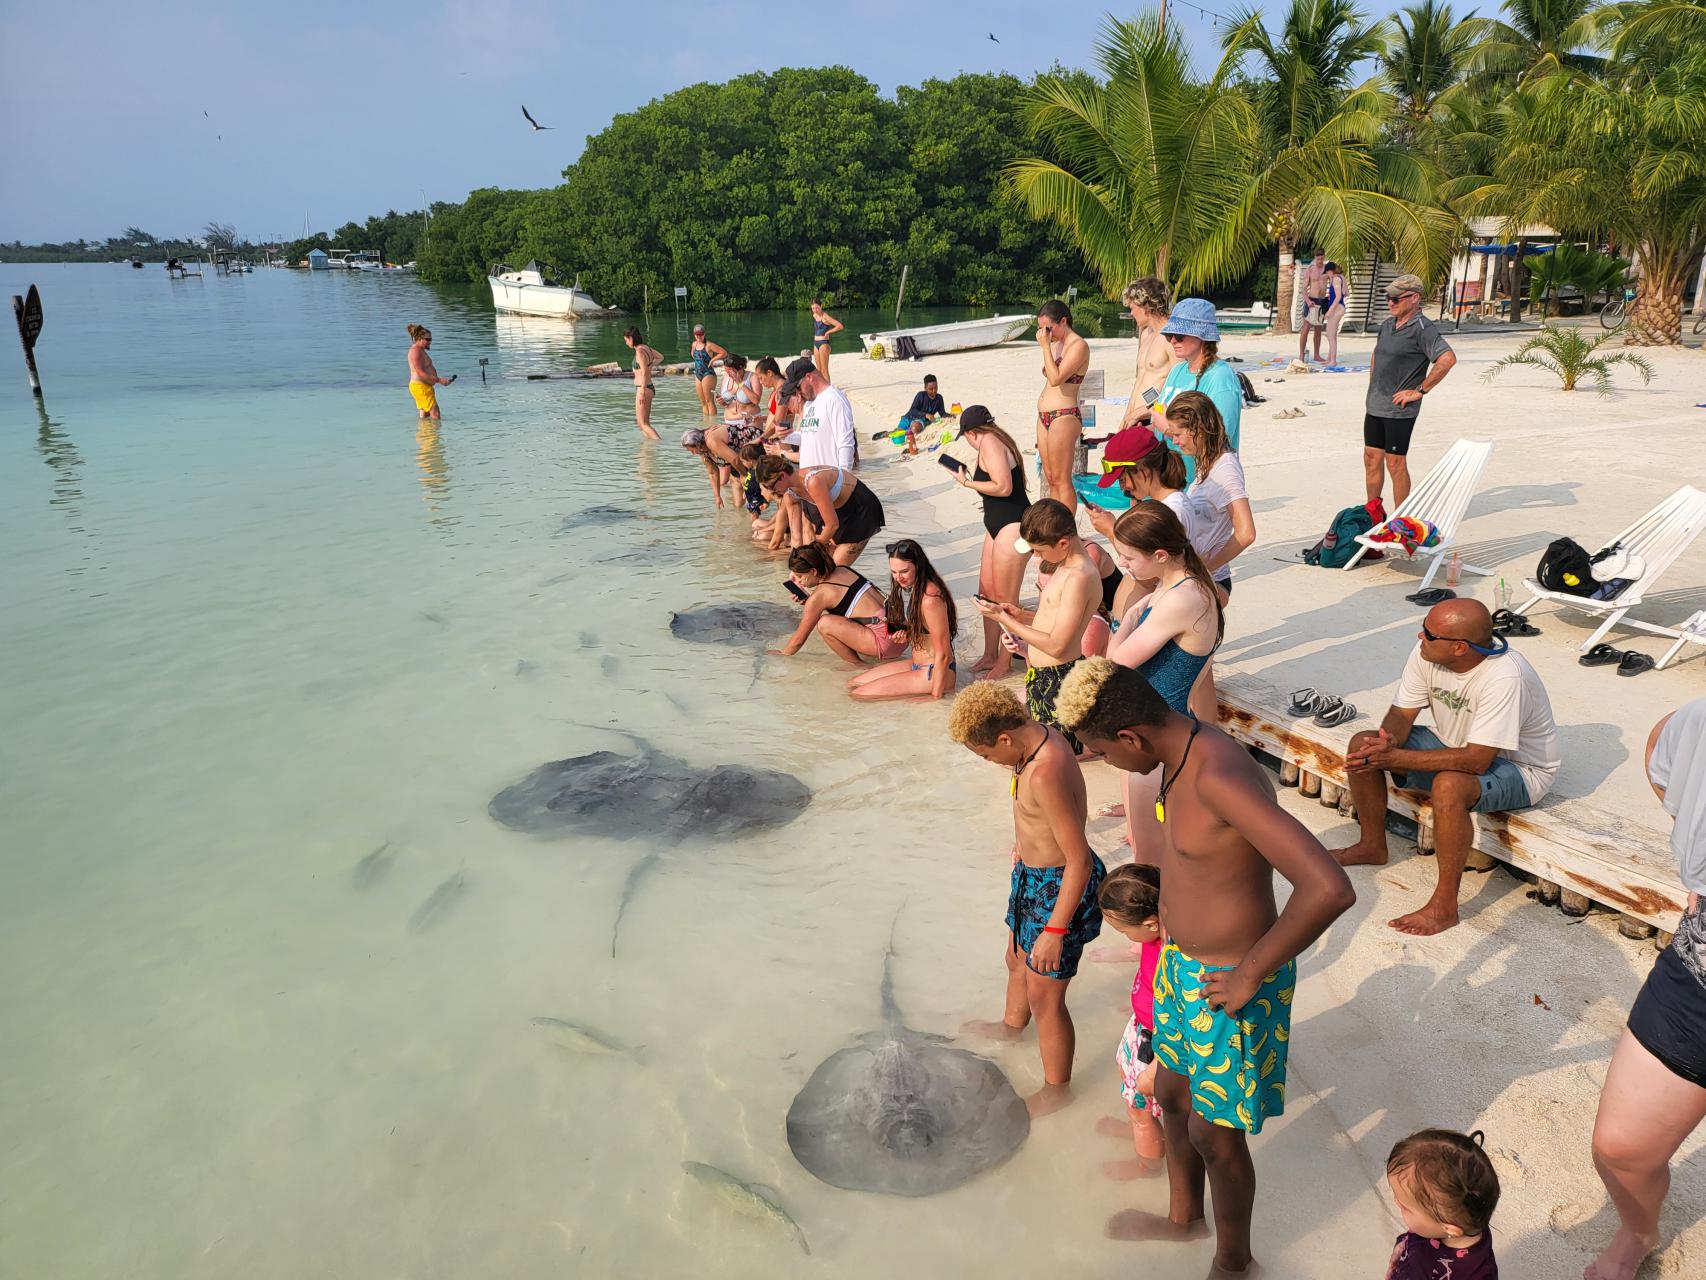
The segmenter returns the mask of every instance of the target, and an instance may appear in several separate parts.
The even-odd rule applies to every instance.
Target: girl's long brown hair
[[[1024,460],[1019,447],[1009,433],[992,421],[984,425],[970,429],[967,433],[985,433],[995,436],[1009,452],[1013,460],[1012,469],[1016,483],[1013,489],[1014,494],[1018,493],[1024,483]]]
[[[947,609],[951,639],[958,636],[957,610],[951,592],[919,543],[912,539],[902,539],[885,547],[887,557],[901,559],[917,568],[917,579],[910,595],[891,577],[890,588],[885,601],[885,622],[890,630],[905,629],[913,642],[928,635],[928,628],[924,620],[923,603],[928,587],[933,584],[939,591]],[[937,660],[951,660],[951,655],[936,655]]]
[[[1164,551],[1182,565],[1188,575],[1202,589],[1215,612],[1218,646],[1224,635],[1224,614],[1213,579],[1201,557],[1190,543],[1182,523],[1172,509],[1158,501],[1139,501],[1116,521],[1112,532],[1117,542],[1148,554]]]
[[[1196,391],[1187,391],[1176,396],[1166,405],[1165,412],[1169,424],[1196,431],[1201,451],[1196,457],[1196,474],[1198,481],[1206,477],[1219,457],[1231,451],[1223,418],[1214,403],[1206,394]]]

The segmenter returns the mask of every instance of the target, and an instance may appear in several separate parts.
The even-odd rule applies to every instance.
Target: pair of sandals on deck
[[[1619,650],[1606,643],[1598,643],[1577,659],[1580,665],[1592,667],[1616,664],[1617,675],[1632,677],[1653,669],[1656,665],[1655,659],[1647,654],[1632,650]]]
[[[1355,705],[1335,695],[1320,693],[1311,686],[1292,692],[1289,712],[1293,717],[1300,718],[1311,717],[1316,725],[1326,728],[1337,727],[1356,718],[1359,713]]]

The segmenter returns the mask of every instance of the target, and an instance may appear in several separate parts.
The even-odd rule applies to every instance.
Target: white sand
[[[1653,945],[1620,938],[1609,914],[1574,921],[1528,900],[1526,886],[1502,870],[1466,880],[1463,925],[1435,939],[1405,939],[1383,923],[1419,903],[1433,883],[1434,869],[1396,838],[1390,867],[1353,872],[1359,903],[1303,961],[1291,1062],[1291,1112],[1258,1139],[1257,1252],[1274,1276],[1378,1275],[1396,1223],[1383,1192],[1383,1161],[1393,1141],[1426,1124],[1486,1131],[1505,1189],[1494,1229],[1505,1276],[1573,1277],[1607,1239],[1616,1221],[1588,1158],[1595,1099],[1628,1008],[1654,957]],[[1241,450],[1258,525],[1258,543],[1238,561],[1221,678],[1248,673],[1284,689],[1316,684],[1344,694],[1377,720],[1416,632],[1422,611],[1404,601],[1422,570],[1400,563],[1335,574],[1296,562],[1338,508],[1361,501],[1361,427],[1366,374],[1283,374],[1257,365],[1294,347],[1295,339],[1233,336],[1221,352],[1241,356],[1268,404],[1244,410]],[[1509,371],[1489,385],[1480,375],[1517,341],[1506,334],[1452,335],[1460,365],[1428,399],[1411,457],[1417,479],[1459,435],[1497,444],[1463,528],[1465,558],[1496,570],[1459,588],[1490,602],[1500,574],[1517,591],[1547,542],[1563,533],[1597,546],[1682,482],[1706,483],[1697,434],[1706,426],[1706,358],[1698,349],[1649,352],[1658,372],[1650,388],[1623,372],[1613,397],[1563,393],[1536,370]],[[903,410],[925,370],[937,375],[949,402],[986,404],[1029,450],[1039,378],[1034,343],[904,363],[837,357],[833,374],[857,406],[868,477],[890,509],[888,535],[918,534],[962,598],[974,589],[982,531],[976,503],[929,460],[898,462],[891,446],[867,438]],[[1640,771],[1643,740],[1657,717],[1706,690],[1706,653],[1693,646],[1669,668],[1630,680],[1574,662],[1591,622],[1541,606],[1529,613],[1545,634],[1517,642],[1548,683],[1565,753],[1557,793],[1588,797],[1662,843],[1667,824]],[[1681,1150],[1663,1227],[1669,1243],[1642,1275],[1695,1275],[1706,1262],[1706,1135],[1697,1133]],[[1706,602],[1706,544],[1696,544],[1635,614],[1672,625]],[[1284,802],[1330,846],[1351,843],[1355,825],[1292,790]],[[1130,390],[1133,343],[1099,339],[1091,344],[1114,397]],[[1114,797],[1113,770],[1091,767],[1092,804]],[[1340,361],[1364,364],[1373,339],[1345,337]],[[1080,1063],[1104,1052],[1080,1011]],[[1614,631],[1609,641],[1658,655],[1666,644]],[[1092,1165],[1109,1155],[1104,1143],[1086,1139],[1077,1157]],[[1310,399],[1305,418],[1275,422],[1273,413]],[[1100,995],[1080,981],[1073,1007],[1086,1012]],[[1133,1203],[1160,1208],[1165,1191],[1144,1186]],[[1118,823],[1097,823],[1098,845],[1111,847]],[[961,661],[979,642],[967,627]]]

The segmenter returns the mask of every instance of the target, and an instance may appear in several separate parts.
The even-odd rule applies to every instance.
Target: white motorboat
[[[991,316],[987,318],[865,334],[860,335],[865,350],[870,353],[874,347],[880,347],[884,359],[894,359],[912,355],[925,356],[994,346],[1020,336],[1034,323],[1034,316],[1029,313]],[[911,350],[902,351],[901,339],[907,340]]]
[[[488,276],[495,308],[500,311],[529,315],[572,319],[591,314],[606,314],[605,308],[576,286],[572,287],[548,284],[535,262],[520,271],[510,269],[504,264],[495,264]]]

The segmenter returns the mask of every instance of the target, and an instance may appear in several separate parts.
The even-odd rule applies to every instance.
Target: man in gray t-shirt
[[[1372,503],[1381,497],[1385,473],[1392,476],[1394,509],[1404,501],[1412,487],[1407,465],[1408,448],[1422,397],[1444,378],[1456,362],[1456,355],[1431,322],[1421,315],[1423,282],[1415,275],[1405,274],[1394,280],[1386,289],[1389,314],[1379,330],[1371,361],[1364,424],[1364,458],[1367,498]]]

